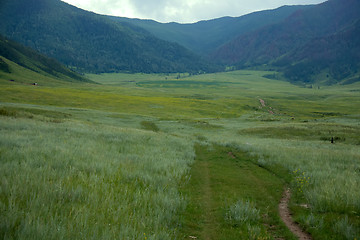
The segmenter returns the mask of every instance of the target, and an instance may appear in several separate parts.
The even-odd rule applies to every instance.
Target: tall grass
[[[308,209],[301,210],[299,219],[313,234],[321,239],[333,235],[339,238],[350,238],[360,232],[360,223],[358,217],[360,210],[360,174],[359,85],[323,87],[319,89],[300,88],[284,82],[266,79],[261,77],[268,72],[239,71],[197,76],[181,79],[182,85],[170,76],[117,74],[113,75],[93,76],[96,81],[106,85],[71,85],[43,79],[36,88],[27,84],[36,76],[26,77],[26,71],[13,76],[0,76],[0,101],[9,102],[0,111],[0,148],[0,237],[7,239],[19,238],[48,239],[173,239],[177,236],[177,213],[184,207],[185,199],[177,191],[179,185],[187,179],[189,166],[194,156],[193,142],[214,143],[238,147],[259,157],[258,165],[271,168],[277,175],[283,168],[290,174],[299,169],[302,175],[292,174],[292,184],[293,190],[301,189],[299,200],[307,205]],[[267,108],[259,108],[259,98],[264,100]],[[330,143],[331,136],[336,139],[335,145]],[[253,231],[258,233],[258,228],[253,225]],[[28,103],[37,104],[28,109]],[[269,107],[276,114],[269,114]],[[308,182],[302,186],[302,179]],[[55,114],[59,111],[67,114]]]
[[[2,239],[145,239],[176,239],[177,214],[184,206],[184,199],[178,192],[178,187],[186,178],[194,153],[191,143],[178,138],[145,131],[106,127],[97,127],[76,122],[50,123],[26,119],[5,118],[0,117],[0,151],[1,155],[0,168],[0,202],[1,220],[0,235]]]
[[[230,206],[228,211],[226,215],[226,220],[231,224],[234,226],[237,226],[245,224],[257,224],[260,219],[260,211],[254,207],[254,204],[249,201],[239,200],[234,204]]]
[[[250,200],[243,201],[242,199],[237,201],[237,202],[230,206],[226,214],[225,219],[230,225],[234,228],[240,229],[248,235],[247,239],[271,239],[269,235],[264,231],[261,223],[261,219],[260,212]]]
[[[255,152],[260,153],[266,157],[267,164],[278,164],[286,167],[290,171],[294,171],[299,168],[308,179],[309,185],[304,188],[304,195],[314,210],[321,212],[337,212],[341,213],[345,212],[350,213],[353,211],[360,212],[360,192],[356,190],[360,184],[360,177],[358,170],[360,163],[360,154],[357,145],[346,145],[338,144],[334,145],[326,142],[296,141],[273,139],[252,139],[256,141],[251,143]]]
[[[301,172],[308,182],[303,188],[303,192],[305,197],[313,209],[319,212],[331,212],[344,213],[360,212],[360,193],[357,189],[360,184],[360,176],[359,171],[360,163],[359,138],[360,128],[355,123],[350,126],[323,122],[322,124],[304,123],[296,124],[292,124],[293,127],[287,127],[290,125],[281,121],[271,122],[254,122],[250,125],[247,120],[238,119],[238,131],[232,130],[237,126],[229,120],[230,128],[228,128],[226,122],[223,123],[224,128],[217,132],[203,131],[201,133],[205,138],[211,141],[221,143],[225,145],[230,143],[234,146],[238,146],[242,149],[258,156],[260,165],[268,166],[273,165],[278,165],[284,167],[289,173],[293,174],[294,184],[296,184],[297,174],[292,173],[297,170]],[[327,139],[323,140],[323,136],[327,136],[331,139],[332,134],[337,134],[346,140],[338,141],[333,144]]]
[[[295,209],[299,214],[295,215],[296,219],[306,226],[308,230],[320,239],[325,237],[336,236],[336,238],[353,239],[360,230],[358,215],[360,211],[360,193],[358,189],[360,185],[360,176],[359,172],[360,160],[360,154],[358,145],[336,144],[331,144],[330,142],[298,140],[270,139],[247,136],[240,140],[236,140],[242,149],[251,152],[259,157],[258,164],[277,172],[280,166],[293,175],[292,179],[291,187],[295,193],[293,201]],[[345,217],[349,221],[339,223],[337,219]],[[305,204],[309,209],[306,211],[297,206]]]
[[[259,165],[269,169],[280,176],[285,172],[287,172],[293,194],[292,207],[297,221],[301,222],[315,237],[320,239],[332,236],[337,238],[352,239],[347,237],[360,232],[360,224],[358,217],[360,210],[360,193],[358,189],[360,185],[360,176],[359,171],[360,167],[359,134],[360,129],[357,122],[337,119],[335,126],[333,120],[312,122],[290,123],[279,121],[268,122],[250,121],[245,117],[237,120],[236,124],[233,120],[209,121],[210,123],[215,122],[223,127],[215,131],[202,131],[197,128],[197,134],[201,134],[205,140],[240,149],[257,156]],[[341,138],[333,144],[329,140],[333,134]],[[347,217],[347,221],[339,225],[338,220]]]

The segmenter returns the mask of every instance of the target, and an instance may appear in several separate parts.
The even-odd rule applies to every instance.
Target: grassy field
[[[187,239],[192,236],[202,239],[259,239],[295,239],[279,218],[277,207],[285,186],[290,187],[293,193],[290,205],[295,220],[316,239],[357,239],[360,234],[360,92],[360,84],[328,86],[298,86],[262,77],[272,72],[240,71],[196,76],[176,75],[117,74],[87,75],[94,83],[68,83],[24,71],[14,66],[14,74],[0,74],[0,235],[2,239]],[[36,87],[30,82],[39,82]]]

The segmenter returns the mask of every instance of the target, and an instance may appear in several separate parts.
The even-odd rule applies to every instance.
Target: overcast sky
[[[63,0],[63,1],[80,8],[102,14],[132,18],[151,19],[161,22],[174,22],[189,23],[217,18],[225,16],[233,16],[235,17],[256,11],[268,9],[273,9],[285,5],[310,4],[316,4],[326,1],[324,0]]]

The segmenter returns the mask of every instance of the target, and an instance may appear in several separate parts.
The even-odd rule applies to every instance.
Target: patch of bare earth
[[[284,192],[283,197],[280,202],[279,206],[279,210],[280,216],[283,221],[290,230],[301,240],[310,240],[313,238],[308,233],[302,230],[298,224],[293,221],[291,215],[290,211],[288,207],[288,203],[290,199],[291,195],[290,189],[286,189]]]

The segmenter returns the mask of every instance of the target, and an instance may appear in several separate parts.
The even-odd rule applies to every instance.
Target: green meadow
[[[86,75],[93,83],[64,82],[13,67],[14,74],[0,73],[0,238],[5,239],[264,239],[297,239],[279,218],[278,205],[285,188],[291,188],[290,209],[296,222],[315,239],[360,239],[360,84],[324,86],[296,86],[284,81],[272,80],[263,77],[275,73],[262,71],[240,71],[190,76],[186,74],[116,74]]]

